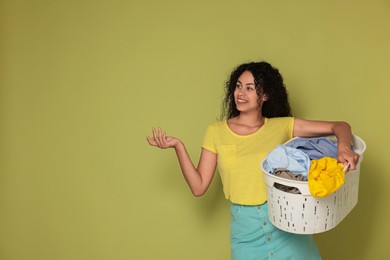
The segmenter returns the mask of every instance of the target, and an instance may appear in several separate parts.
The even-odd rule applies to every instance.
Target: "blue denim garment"
[[[295,260],[320,260],[321,256],[312,235],[305,235],[289,233],[275,227],[268,219],[268,207],[267,203],[255,206],[245,206],[231,203],[231,238],[232,260],[261,260],[265,259],[284,260],[288,259]]]
[[[315,138],[296,138],[287,143],[286,146],[298,149],[302,151],[309,156],[310,160],[316,160],[328,156],[337,159],[338,154],[337,145],[338,144],[337,140],[331,140],[327,138],[323,137],[319,137]]]
[[[284,168],[289,170],[295,174],[301,174],[306,177],[308,173],[310,166],[310,158],[303,152],[297,149],[283,145],[279,145],[271,151],[267,156],[263,163],[263,167],[267,172],[272,173],[278,168]]]

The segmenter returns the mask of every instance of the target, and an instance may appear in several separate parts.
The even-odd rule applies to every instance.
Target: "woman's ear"
[[[268,100],[268,97],[265,93],[262,98],[263,103],[264,102]]]

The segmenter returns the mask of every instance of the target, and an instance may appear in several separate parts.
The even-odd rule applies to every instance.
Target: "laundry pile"
[[[345,166],[337,161],[337,140],[332,140],[325,137],[320,137],[316,138],[296,138],[283,145],[279,145],[268,154],[264,162],[263,166],[266,171],[280,177],[292,180],[301,181],[307,181],[310,192],[314,197],[325,197],[335,191],[344,184],[345,173],[343,169]],[[275,183],[275,187],[286,192],[300,194],[300,191],[296,188]]]

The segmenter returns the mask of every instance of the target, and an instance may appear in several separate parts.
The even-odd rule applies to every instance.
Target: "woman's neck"
[[[263,126],[265,122],[265,118],[261,115],[257,115],[257,116],[245,114],[242,113],[236,117],[227,120],[227,123],[230,129],[237,134],[242,135],[248,135],[252,134],[256,132]]]
[[[251,127],[259,127],[263,125],[264,123],[264,117],[259,113],[241,113],[235,118],[234,122],[239,124],[244,125]]]

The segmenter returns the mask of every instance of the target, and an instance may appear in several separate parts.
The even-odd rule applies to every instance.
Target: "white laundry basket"
[[[262,161],[261,166],[267,187],[268,210],[268,215],[271,223],[280,229],[291,233],[302,234],[312,234],[324,232],[333,228],[341,222],[357,204],[359,183],[360,167],[366,147],[365,142],[359,137],[354,135],[352,140],[355,151],[360,154],[360,158],[355,170],[348,172],[345,176],[344,184],[338,190],[324,198],[317,198],[312,196],[309,190],[308,182],[291,180],[279,177],[267,172],[263,167],[265,159]],[[276,189],[275,184],[280,184],[298,189],[302,194],[295,194]]]

